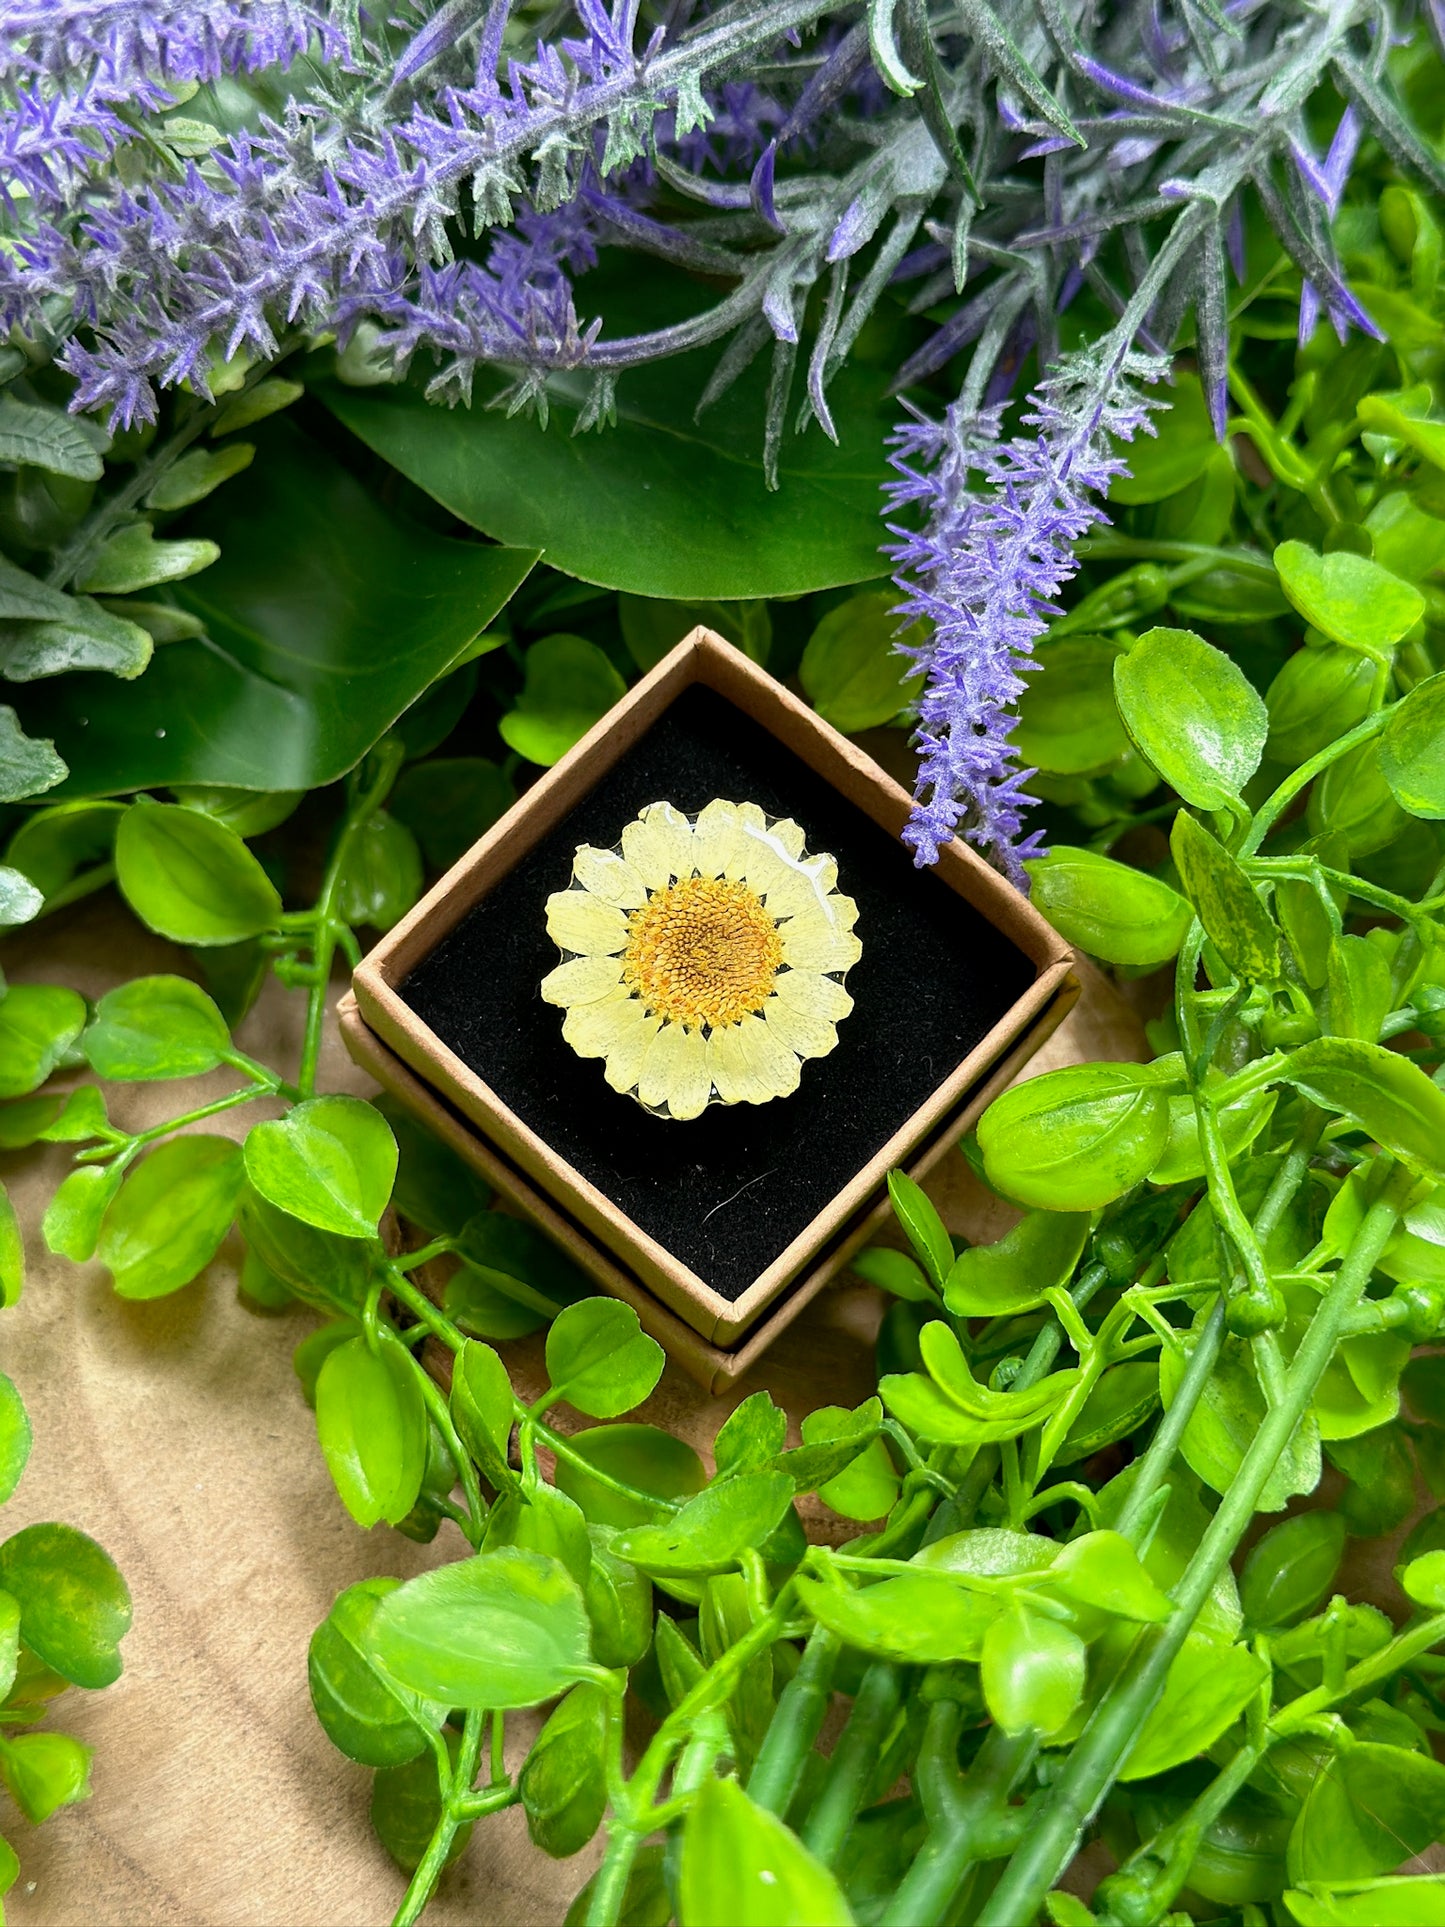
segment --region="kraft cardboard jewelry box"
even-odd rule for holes
[[[861,750],[730,645],[702,627],[692,632],[501,818],[360,964],[341,1017],[350,1052],[567,1249],[600,1285],[635,1304],[645,1325],[706,1385],[736,1378],[886,1217],[885,1175],[899,1165],[920,1176],[947,1149],[1052,1031],[1077,996],[1068,946],[1011,886],[957,839],[931,870],[918,870],[899,839],[910,797]],[[795,817],[811,848],[837,858],[840,889],[856,899],[862,955],[847,978],[854,1004],[830,1056],[803,1064],[800,1089],[764,1105],[715,1105],[687,1122],[655,1117],[605,1084],[599,1059],[578,1059],[561,1036],[562,1012],[541,1001],[538,986],[558,957],[546,930],[545,898],[568,883],[577,844],[612,845],[643,806],[663,799],[692,816],[714,797],[757,803],[769,817]]]

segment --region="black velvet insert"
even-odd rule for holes
[[[914,869],[910,853],[769,734],[710,688],[690,686],[577,807],[410,973],[400,992],[416,1014],[564,1159],[721,1295],[734,1302],[909,1117],[1033,982],[1030,961],[932,873]],[[695,1121],[659,1120],[605,1085],[602,1059],[578,1059],[561,1038],[563,1011],[541,1002],[537,986],[559,959],[545,928],[544,899],[567,885],[577,844],[611,847],[644,805],[664,799],[691,817],[715,797],[756,803],[772,817],[792,816],[804,827],[808,850],[832,852],[839,865],[839,889],[857,899],[862,956],[846,980],[855,1003],[830,1057],[804,1063],[799,1091],[765,1105],[711,1106]]]

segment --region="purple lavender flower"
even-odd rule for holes
[[[1001,441],[999,406],[968,415],[955,403],[938,422],[909,407],[911,419],[895,432],[890,460],[901,479],[887,486],[890,513],[920,503],[926,519],[920,531],[889,523],[899,542],[889,548],[905,598],[896,613],[931,626],[928,640],[898,646],[928,677],[919,707],[917,805],[903,836],[920,866],[936,862],[941,844],[960,832],[1026,892],[1025,860],[1039,848],[1040,832],[1023,835],[1023,813],[1034,801],[1023,787],[1034,771],[1021,767],[1010,737],[1027,661],[1077,564],[1072,546],[1106,516],[1101,498],[1126,465],[1113,444],[1151,428],[1148,402],[1131,384],[1158,380],[1168,364],[1151,356],[1129,355],[1120,378],[1110,383],[1088,359],[1070,358],[1041,384],[1021,420],[1036,432]]]

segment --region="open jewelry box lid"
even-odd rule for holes
[[[1069,948],[1018,892],[957,838],[930,872],[915,872],[897,838],[912,808],[908,794],[861,750],[727,642],[698,627],[523,796],[372,950],[352,979],[360,1016],[395,1056],[472,1125],[535,1190],[551,1200],[693,1331],[712,1344],[730,1348],[784,1292],[816,1268],[877,1196],[890,1167],[907,1166],[1022,1038],[1038,1036],[1039,1021],[1071,983]],[[561,1014],[541,1002],[536,987],[556,957],[543,932],[545,894],[565,884],[575,843],[614,840],[627,816],[618,815],[612,835],[575,831],[608,784],[615,790],[659,742],[705,709],[724,764],[732,740],[750,750],[757,783],[795,776],[813,798],[811,814],[832,816],[831,836],[856,839],[853,872],[883,863],[893,897],[880,897],[859,935],[906,973],[898,938],[919,904],[951,926],[953,948],[935,959],[935,1011],[968,998],[973,953],[991,996],[960,1041],[939,1043],[949,1067],[934,1081],[927,1021],[907,1067],[917,1097],[866,1136],[856,1115],[873,1085],[900,1076],[911,983],[889,985],[893,1029],[873,1060],[856,1018],[845,1020],[840,1048],[855,1046],[846,1081],[831,1087],[833,1057],[807,1067],[787,1126],[827,1172],[825,1193],[810,1197],[787,1160],[751,1176],[775,1119],[737,1115],[776,1107],[717,1106],[693,1123],[658,1122],[606,1087],[597,1062],[574,1059],[560,1038]],[[697,1256],[696,1227],[731,1198],[703,1194],[728,1180],[727,1159],[701,1131],[727,1131],[753,1219],[769,1189],[785,1233],[748,1274],[720,1281]],[[465,950],[476,996],[493,996],[492,978],[526,969],[485,1024],[451,1022],[436,984]],[[550,1052],[546,1079],[531,1084],[510,1066],[522,1046]],[[622,1154],[656,1180],[643,1201],[630,1171],[612,1183],[606,1161]],[[507,882],[520,869],[528,894],[512,902]],[[599,1142],[577,1146],[584,1126]],[[693,1242],[692,1261],[672,1247]],[[853,1148],[832,1154],[831,1138]]]

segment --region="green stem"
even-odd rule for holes
[[[129,1137],[126,1141],[128,1155],[134,1156],[140,1149],[188,1125],[218,1115],[273,1093],[255,1087],[230,1093],[208,1104]],[[114,1151],[114,1144],[105,1144],[76,1154],[76,1163],[96,1162],[108,1159]]]
[[[902,1703],[903,1668],[889,1661],[874,1661],[865,1672],[847,1722],[830,1758],[827,1775],[801,1833],[804,1845],[827,1866],[832,1864],[866,1795],[880,1751]]]
[[[413,1927],[424,1910],[447,1863],[457,1831],[470,1815],[463,1810],[477,1799],[486,1799],[502,1790],[489,1790],[489,1795],[471,1796],[471,1788],[477,1772],[485,1713],[474,1708],[466,1713],[462,1739],[454,1771],[442,1785],[442,1814],[392,1923],[392,1927]],[[495,1805],[510,1804],[497,1797]]]
[[[932,1707],[915,1776],[930,1824],[924,1844],[880,1919],[880,1927],[911,1927],[947,1920],[961,1885],[978,1857],[986,1824],[1002,1810],[1014,1785],[1031,1764],[1038,1750],[1038,1737],[1033,1731],[1009,1736],[996,1726],[990,1731],[963,1785],[959,1786],[956,1748],[959,1721],[937,1718],[944,1708]]]
[[[1268,1411],[1175,1591],[1176,1609],[1165,1626],[1142,1633],[1135,1649],[1136,1662],[1096,1711],[1020,1849],[1016,1852],[979,1917],[978,1927],[1012,1927],[1035,1918],[1047,1894],[1075,1850],[1082,1831],[1114,1781],[1139,1730],[1164,1689],[1168,1670],[1254,1513],[1260,1495],[1309,1404],[1334,1351],[1343,1322],[1355,1306],[1390,1235],[1413,1180],[1409,1171],[1393,1171],[1380,1198],[1368,1209],[1355,1240],[1315,1314],[1288,1370],[1282,1400]]]
[[[831,1700],[833,1675],[842,1649],[841,1639],[820,1625],[811,1633],[794,1677],[784,1687],[750,1775],[747,1791],[756,1803],[781,1816],[785,1815],[796,1793]]]

